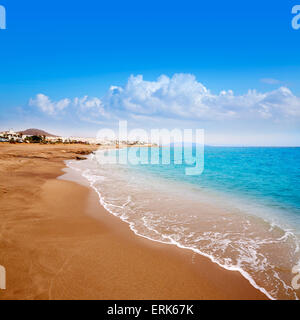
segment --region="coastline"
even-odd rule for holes
[[[78,150],[88,148],[92,151],[97,147],[80,145],[66,146],[0,145],[1,173],[6,178],[1,181],[0,238],[0,264],[7,268],[7,290],[0,292],[0,299],[268,299],[260,291],[256,289],[238,272],[225,270],[212,262],[207,258],[177,247],[155,242],[136,236],[125,223],[107,212],[99,203],[98,195],[90,188],[61,178],[65,166],[63,161],[75,157]]]

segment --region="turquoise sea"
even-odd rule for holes
[[[225,195],[233,195],[265,205],[281,214],[284,219],[287,216],[296,223],[300,223],[300,148],[244,147],[211,147],[207,146],[204,151],[204,172],[200,175],[185,175],[185,168],[191,166],[186,164],[178,165],[174,164],[174,147],[170,149],[171,157],[171,161],[170,165],[164,165],[150,164],[137,166],[135,169],[145,170],[166,179],[189,183],[198,187],[221,192]],[[160,159],[163,157],[160,152]]]
[[[181,153],[181,149],[174,145],[170,149],[170,163],[162,164],[162,154],[169,150],[165,148],[134,148],[130,151],[137,163],[104,163],[115,157],[125,160],[129,149],[112,150],[108,151],[99,150],[86,161],[79,162],[69,161],[70,167],[80,171],[98,193],[101,202],[110,212],[129,224],[130,228],[138,235],[157,241],[168,243],[192,250],[196,253],[209,257],[212,261],[229,270],[238,270],[257,288],[273,299],[300,299],[300,293],[292,285],[294,267],[300,263],[300,148],[234,147],[215,147],[205,146],[204,151],[204,172],[200,175],[186,175],[186,168],[191,166],[191,160],[196,157],[195,146],[191,147],[185,160],[190,164],[178,163],[177,155]],[[151,154],[160,160],[153,165],[145,160],[151,160]]]

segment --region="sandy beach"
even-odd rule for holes
[[[6,144],[2,143],[0,147],[0,170],[1,174],[0,187],[0,264],[6,268],[7,276],[7,290],[0,290],[0,299],[224,299],[266,299],[266,296],[252,286],[240,273],[224,270],[206,258],[183,249],[150,241],[137,236],[129,229],[128,225],[111,215],[100,205],[97,194],[91,189],[74,182],[56,179],[63,174],[64,160],[82,158],[86,154],[97,149],[97,146],[73,145]]]

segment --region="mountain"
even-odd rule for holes
[[[51,137],[55,137],[57,136],[49,133],[48,133],[45,131],[38,129],[30,128],[32,129],[29,129],[22,131],[17,132],[20,133],[24,135],[28,135],[43,136]]]

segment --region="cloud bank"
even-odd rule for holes
[[[271,121],[275,122],[300,120],[300,98],[296,96],[287,87],[281,87],[275,90],[263,93],[251,90],[242,95],[235,95],[232,90],[222,91],[217,94],[213,93],[201,83],[197,81],[194,75],[188,74],[175,74],[171,78],[164,75],[160,76],[156,81],[145,81],[142,75],[130,76],[125,86],[111,86],[107,93],[101,97],[77,97],[73,99],[66,98],[58,101],[53,101],[42,93],[29,101],[29,105],[37,108],[48,115],[53,116],[67,111],[75,113],[82,119],[87,120],[116,119],[120,118],[125,119],[147,118],[212,121],[234,120],[245,121]]]

